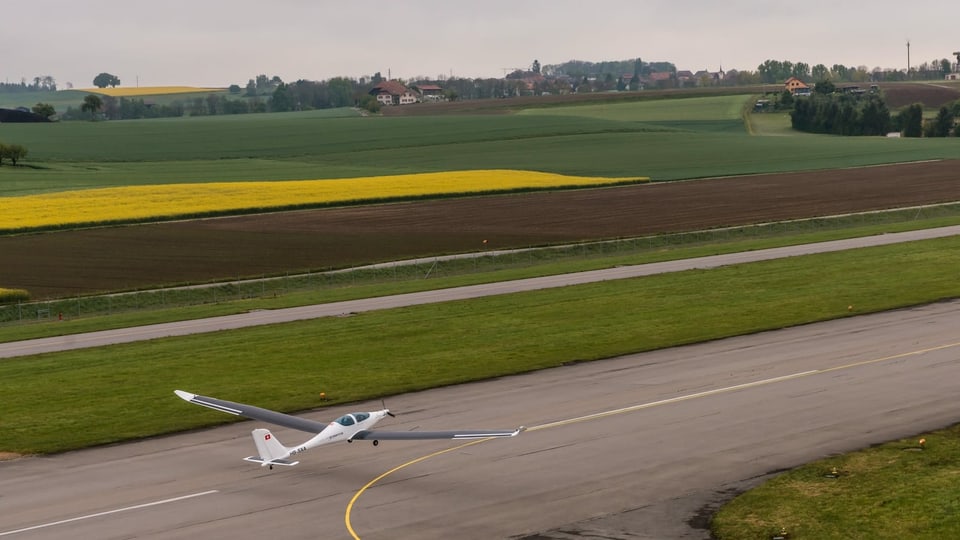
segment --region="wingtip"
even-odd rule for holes
[[[524,426],[521,426],[517,428],[513,435],[515,435],[514,436],[527,430],[528,429]]]
[[[175,394],[182,399],[186,401],[191,401],[195,396],[195,394],[194,394],[180,390],[175,390]]]

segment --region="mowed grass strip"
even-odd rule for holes
[[[839,540],[854,538],[940,539],[960,537],[960,495],[956,482],[960,474],[960,425],[929,434],[894,441],[872,448],[814,462],[788,472],[741,495],[723,507],[714,518],[711,528],[715,538],[726,540],[770,538],[784,530],[794,539]],[[919,438],[925,439],[925,449],[920,450]],[[835,470],[840,474],[837,478],[826,477]]]
[[[241,211],[290,208],[469,194],[610,185],[637,182],[644,178],[619,179],[569,176],[531,171],[503,170],[470,170],[448,172],[322,180],[260,182],[226,182],[122,187],[74,191],[17,197],[0,198],[0,229],[9,231],[51,228],[77,225],[143,221],[191,216],[213,215]]]
[[[944,239],[755,263],[704,271],[696,271],[375,312],[340,318],[331,318],[0,361],[0,395],[4,396],[0,429],[5,435],[0,450],[24,454],[54,452],[222,423],[224,415],[186,407],[171,392],[177,388],[292,412],[320,406],[319,391],[341,403],[516,373],[846,316],[849,304],[860,314],[960,296],[960,284],[946,269],[960,265],[960,239]]]

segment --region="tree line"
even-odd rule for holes
[[[929,119],[923,119],[923,105],[917,102],[903,109],[894,119],[894,128],[899,131],[905,137],[960,137],[960,125],[956,124],[956,119],[960,118],[960,99],[951,104],[941,106],[936,117]]]
[[[263,99],[249,100],[233,99],[221,94],[210,94],[205,97],[197,97],[185,100],[175,100],[169,103],[152,103],[140,98],[101,96],[91,94],[86,97],[83,104],[78,108],[71,106],[59,117],[63,120],[96,120],[101,119],[110,120],[143,119],[178,117],[187,116],[202,116],[226,114],[243,114],[269,111],[267,104]]]
[[[949,59],[944,58],[922,63],[917,68],[911,67],[909,73],[905,70],[874,68],[870,70],[865,66],[845,66],[841,64],[835,64],[829,67],[823,64],[810,65],[803,62],[780,61],[767,59],[755,70],[761,84],[770,84],[782,82],[791,77],[806,80],[841,82],[890,82],[910,80],[941,80],[952,71],[953,65]]]
[[[892,124],[890,112],[881,96],[877,94],[855,94],[816,92],[811,96],[796,98],[791,116],[792,127],[797,130],[816,133],[843,135],[884,135],[890,131]]]
[[[0,92],[28,92],[53,91],[57,91],[57,83],[53,76],[46,75],[34,77],[32,83],[28,83],[24,77],[19,83],[0,83]]]
[[[786,91],[780,101],[784,106],[792,103],[793,109],[790,114],[793,128],[801,131],[840,135],[883,135],[896,130],[906,137],[937,137],[960,136],[960,125],[956,125],[955,119],[960,118],[960,100],[941,107],[936,117],[925,121],[923,117],[923,104],[916,103],[904,108],[898,115],[892,115],[879,93],[838,93],[828,80],[817,83],[812,96],[794,98]]]

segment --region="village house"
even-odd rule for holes
[[[646,80],[646,84],[662,88],[670,86],[674,75],[669,72],[651,72],[645,78]]]
[[[785,89],[795,95],[809,95],[811,92],[811,88],[801,80],[795,77],[789,77],[784,84]]]
[[[443,89],[439,86],[432,84],[418,84],[411,87],[419,96],[419,100],[423,102],[433,102],[446,100],[443,93]]]
[[[718,72],[711,72],[707,70],[701,70],[693,74],[694,81],[699,86],[717,85],[723,78],[723,71],[722,70]]]
[[[401,83],[397,81],[382,81],[373,87],[369,92],[370,95],[375,96],[379,103],[386,106],[395,105],[404,105],[416,103],[418,100],[416,94]]]

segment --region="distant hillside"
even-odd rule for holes
[[[39,103],[47,103],[53,105],[59,114],[64,112],[68,106],[79,107],[82,103],[86,93],[78,90],[64,90],[50,91],[42,90],[40,91],[22,91],[18,92],[0,91],[0,108],[4,108],[13,109],[21,107],[31,108]]]

